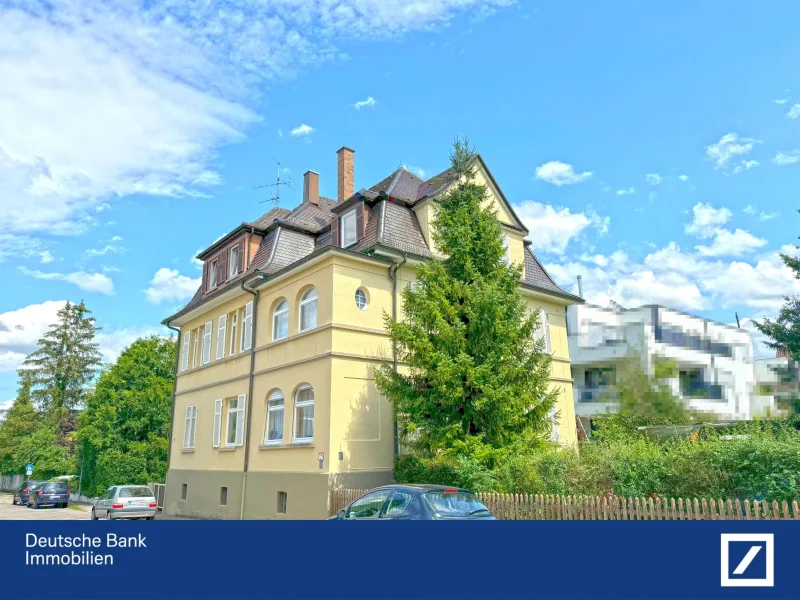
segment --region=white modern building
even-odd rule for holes
[[[787,353],[779,351],[777,357],[755,360],[755,385],[751,403],[752,417],[765,417],[779,415],[790,405],[792,400],[800,397],[800,363],[791,359]]]
[[[752,338],[747,331],[658,305],[648,305],[626,309],[613,302],[608,308],[587,304],[569,306],[567,313],[568,342],[571,359],[576,416],[587,416],[616,411],[617,407],[611,392],[618,366],[624,358],[639,356],[648,372],[652,373],[654,358],[659,357],[674,361],[678,366],[679,375],[670,381],[675,395],[685,401],[690,409],[717,416],[722,419],[749,419],[751,415],[750,403],[755,380]]]

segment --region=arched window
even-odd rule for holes
[[[315,288],[311,288],[302,295],[300,303],[300,324],[299,328],[300,332],[312,329],[317,326],[317,292]]]
[[[303,385],[297,391],[295,395],[294,412],[294,424],[293,441],[298,442],[308,442],[313,441],[314,431],[314,393],[313,388],[309,385]]]
[[[270,444],[281,443],[283,439],[284,405],[284,397],[281,390],[275,390],[269,395],[267,403],[267,417],[264,444]]]
[[[286,338],[288,335],[288,302],[284,299],[279,302],[275,308],[273,315],[273,340],[280,340]]]

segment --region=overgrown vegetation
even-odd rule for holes
[[[67,303],[58,313],[58,319],[38,342],[38,349],[28,356],[19,372],[20,382],[17,397],[0,424],[0,474],[23,474],[27,462],[35,465],[34,478],[47,479],[57,476],[76,475],[70,487],[77,491],[82,484],[82,493],[99,494],[112,484],[144,484],[152,480],[163,481],[165,477],[170,427],[170,412],[176,348],[175,340],[154,337],[138,340],[125,350],[115,364],[107,366],[97,378],[101,358],[94,340],[97,330],[90,312],[82,302],[78,304]]]

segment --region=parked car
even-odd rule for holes
[[[14,492],[12,499],[12,505],[27,505],[29,495],[31,490],[37,486],[41,482],[35,481],[29,481],[21,484]]]
[[[60,481],[54,482],[40,482],[34,487],[29,489],[30,491],[27,502],[27,506],[37,509],[42,506],[51,505],[57,507],[64,508],[68,507],[69,499],[71,493],[66,482]]]
[[[148,486],[134,485],[126,486],[112,486],[100,497],[92,510],[92,519],[97,520],[101,518],[110,520],[115,519],[141,519],[154,520],[157,510],[157,503],[152,490]]]
[[[476,499],[473,493],[468,490],[437,485],[409,485],[388,485],[374,489],[356,500],[333,516],[329,520],[356,520],[379,519],[406,520],[495,520],[490,510]]]

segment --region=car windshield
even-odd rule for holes
[[[153,497],[152,491],[147,487],[129,487],[127,488],[123,488],[120,490],[119,497],[124,498],[133,497],[137,498],[148,497]]]
[[[67,484],[64,482],[52,482],[44,484],[44,489],[54,492],[59,493],[63,493],[67,492],[68,488]]]
[[[474,516],[477,517],[487,516],[491,514],[489,510],[475,498],[473,494],[466,492],[452,492],[436,491],[423,494],[424,500],[429,509],[433,512],[435,516],[442,518],[461,518]]]
[[[35,487],[40,483],[36,481],[30,481],[22,485],[22,489],[31,489]]]

